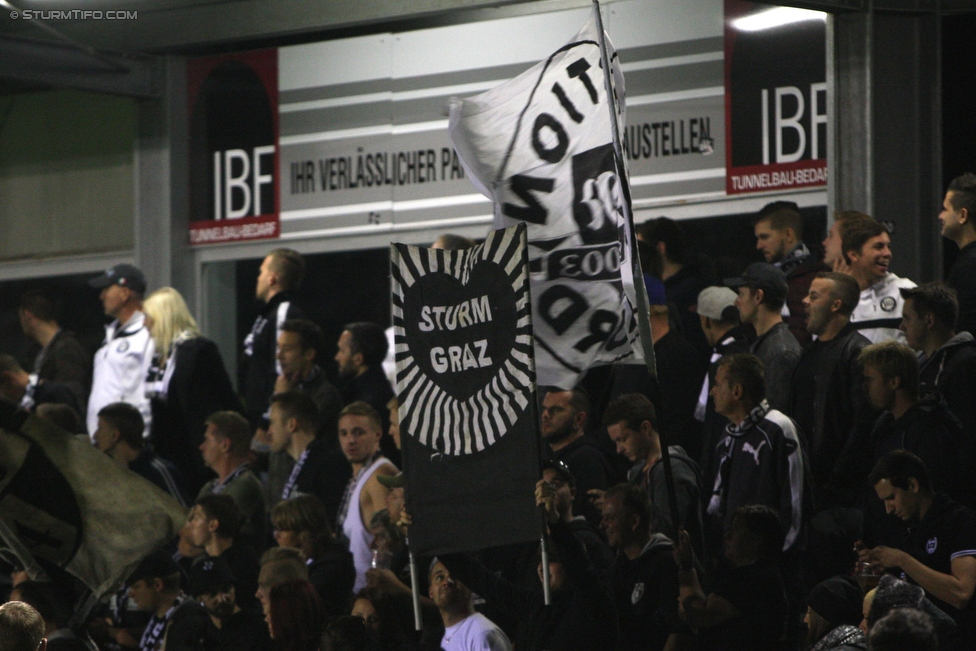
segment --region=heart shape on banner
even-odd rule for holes
[[[482,245],[463,251],[448,252],[394,244],[393,263],[394,322],[401,431],[437,452],[453,455],[471,454],[488,448],[513,427],[531,400],[534,380],[534,365],[532,359],[531,324],[524,242],[513,229],[492,233]]]
[[[430,273],[420,278],[404,295],[404,328],[412,350],[431,352],[416,355],[415,360],[420,368],[435,385],[458,401],[466,401],[494,378],[497,373],[495,360],[508,359],[515,341],[516,314],[513,289],[503,270],[491,263],[481,263],[473,269],[467,284],[446,272]]]

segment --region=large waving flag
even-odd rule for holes
[[[614,155],[613,130],[624,121],[624,83],[615,52],[606,41],[613,101],[608,98],[597,6],[589,20],[574,38],[548,58],[516,78],[474,98],[451,100],[450,137],[475,186],[494,201],[496,229],[523,222],[528,228],[536,361],[539,384],[572,388],[589,366],[642,359],[635,308],[637,304],[628,191],[624,160]]]
[[[46,420],[16,410],[11,403],[0,403],[0,535],[4,546],[15,553],[27,568],[39,557],[64,569],[80,579],[99,597],[116,589],[144,556],[176,536],[185,518],[185,509],[173,498],[150,482],[126,469],[92,446],[86,438],[71,436]]]

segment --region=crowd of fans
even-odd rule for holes
[[[0,395],[70,434],[89,437],[96,448],[168,493],[190,510],[177,540],[144,558],[117,594],[83,617],[74,610],[80,586],[56,567],[44,566],[51,581],[39,581],[15,566],[9,602],[0,608],[0,651],[96,648],[115,651],[280,650],[682,650],[970,649],[976,642],[976,475],[971,469],[976,453],[976,262],[976,175],[966,174],[950,184],[939,221],[961,252],[947,280],[918,284],[889,272],[891,235],[885,225],[859,212],[838,213],[821,247],[803,240],[803,218],[795,204],[774,201],[754,218],[755,246],[765,259],[723,279],[709,260],[694,256],[677,222],[661,217],[637,227],[658,370],[654,379],[641,364],[595,369],[575,387],[540,387],[540,426],[544,463],[534,498],[546,520],[546,555],[537,543],[412,559],[405,541],[413,518],[406,512],[396,397],[387,371],[390,333],[374,323],[350,323],[331,344],[295,301],[305,261],[289,248],[270,251],[261,266],[254,293],[264,307],[244,342],[236,393],[215,344],[203,336],[181,295],[170,287],[149,294],[142,271],[124,263],[91,280],[112,322],[93,360],[58,322],[51,299],[39,291],[23,295],[19,311],[24,333],[42,347],[30,373],[9,355],[0,355]],[[412,561],[423,595],[416,613],[410,586]],[[461,249],[473,243],[451,235],[434,246]],[[329,382],[326,364],[333,364],[340,382]]]

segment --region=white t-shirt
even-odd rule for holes
[[[460,622],[445,629],[444,635],[441,642],[441,648],[445,651],[512,651],[512,644],[503,631],[490,620],[479,613],[475,613]]]
[[[906,278],[901,278],[890,272],[885,277],[873,285],[861,291],[859,303],[851,315],[850,321],[857,330],[874,344],[890,340],[906,343],[905,335],[899,328],[901,322],[904,300],[900,293],[900,288],[914,288],[917,284]]]

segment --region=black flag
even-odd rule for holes
[[[534,502],[534,486],[539,474],[536,400],[525,226],[521,225],[491,233],[483,244],[464,251],[445,251],[395,244],[391,248],[393,287],[392,291],[400,423],[408,508],[413,518],[410,534],[411,550],[418,555],[474,550],[504,544],[537,540],[542,533]]]

